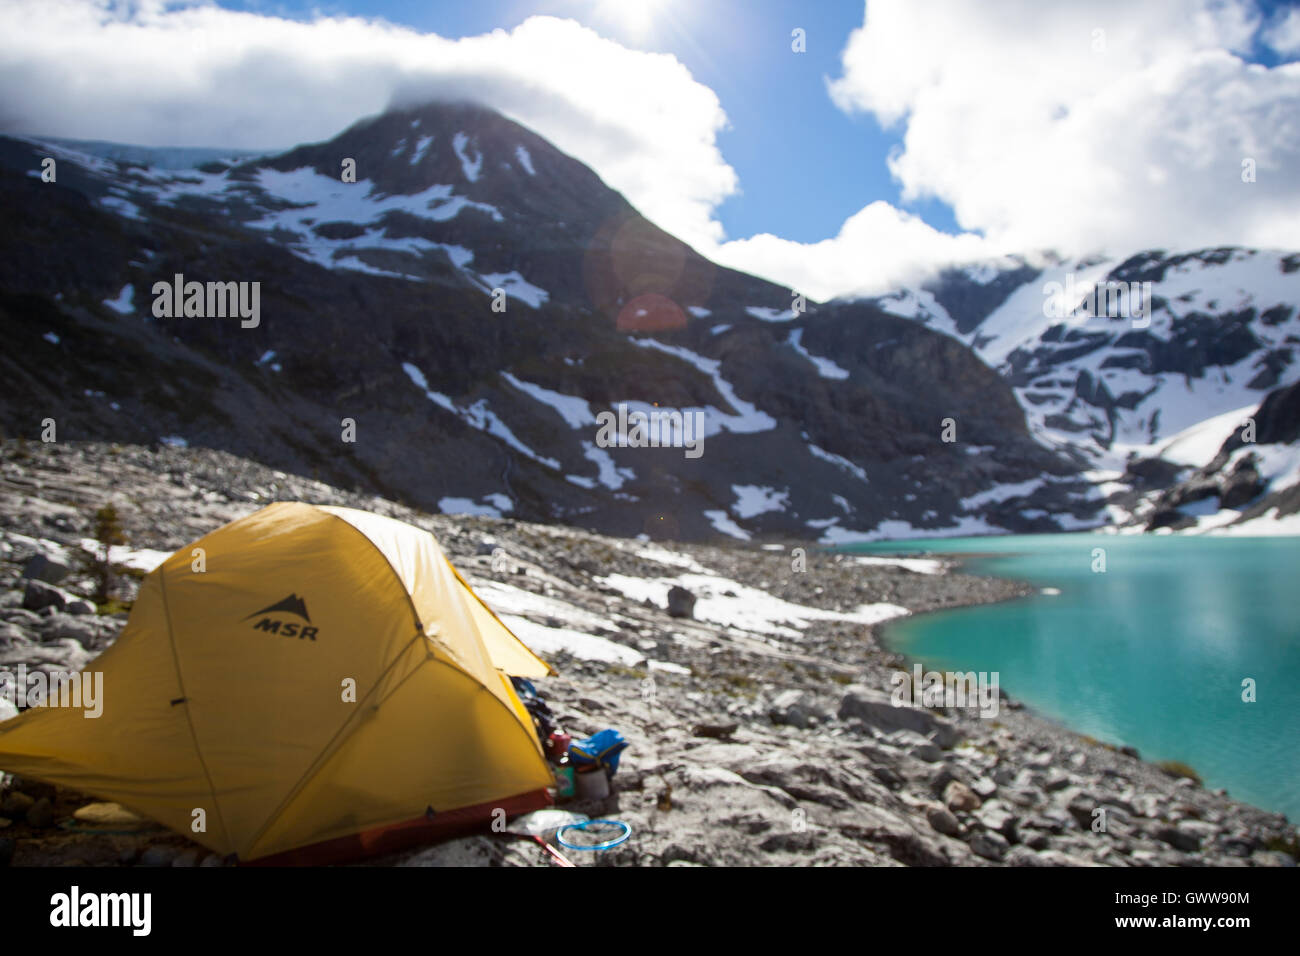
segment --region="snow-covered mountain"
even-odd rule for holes
[[[363,119],[331,140],[268,156],[0,138],[0,205],[10,226],[0,237],[0,319],[5,337],[0,422],[7,434],[37,438],[52,419],[60,437],[202,444],[426,507],[561,521],[609,533],[690,539],[780,537],[818,541],[1079,529],[1112,522],[1177,527],[1203,523],[1204,496],[1176,505],[1160,497],[1216,458],[1238,417],[1296,379],[1300,256],[1236,249],[1087,261],[1011,258],[946,272],[923,285],[871,301],[804,302],[782,286],[715,265],[644,218],[591,170],[520,125],[473,104],[435,103]],[[1254,459],[1261,502],[1287,480],[1273,454]],[[1078,306],[1102,288],[1091,316]],[[1229,499],[1251,486],[1244,471]]]
[[[1153,490],[1209,463],[1270,395],[1300,380],[1300,254],[1231,248],[1175,253],[1145,252],[1124,258],[1065,260],[1050,256],[1008,259],[948,270],[924,284],[873,300],[881,309],[910,318],[967,344],[1014,388],[1035,438],[1046,447],[1069,452],[1085,463],[1108,507],[1097,520],[1146,522],[1156,508]],[[1285,489],[1297,478],[1288,453],[1267,454],[1270,463],[1260,495]],[[1158,527],[1222,524],[1237,515],[1208,517],[1203,503],[1176,521],[1165,513]]]
[[[330,140],[271,156],[212,159],[178,170],[186,157],[0,138],[0,205],[11,228],[0,235],[1,423],[6,433],[37,438],[46,419],[57,422],[58,437],[201,444],[428,507],[558,521],[618,534],[684,538],[780,536],[808,541],[1067,528],[1089,523],[1100,507],[1076,462],[1033,441],[1011,387],[958,341],[866,303],[801,304],[787,288],[715,265],[649,222],[587,167],[501,115],[472,105],[437,103],[364,119]],[[1036,482],[1040,511],[1024,514],[1006,490]],[[246,297],[225,302],[226,288]]]

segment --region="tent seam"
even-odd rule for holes
[[[208,785],[214,808],[226,840],[227,847],[233,846],[233,836],[224,818],[217,795],[214,782],[201,748],[190,710],[189,702],[175,641],[166,584],[165,564],[158,569],[160,590],[167,627],[168,644],[172,652],[174,669],[181,692],[181,701],[184,705],[185,720],[190,731],[193,746]]]
[[[249,840],[249,847],[253,846],[280,818],[285,810],[307,784],[323,767],[327,755],[332,756],[347,740],[360,724],[368,702],[377,691],[385,677],[403,657],[415,642],[427,639],[422,631],[417,631],[410,641],[399,649],[383,672],[379,675],[369,693],[356,705],[355,709],[320,750],[301,776],[286,793],[281,802],[268,817],[265,823]],[[413,667],[384,698],[373,705],[376,709],[426,664],[427,660]]]
[[[318,755],[311,765],[288,793],[282,802],[268,818],[266,824],[249,840],[249,847],[254,846],[281,817],[284,812],[301,791],[325,766],[325,755],[334,756],[361,724],[357,716],[364,711],[359,705],[357,710]],[[444,666],[477,686],[479,691],[487,694],[497,705],[505,710],[533,744],[536,755],[546,767],[546,759],[534,726],[522,723],[517,712],[474,675],[458,664],[453,658],[440,656],[430,653],[426,660],[415,666],[383,699],[387,700],[431,661],[436,664]],[[405,647],[402,652],[396,655],[385,672],[392,669],[405,652]],[[417,633],[415,639],[426,639],[422,633]],[[374,705],[376,710],[382,705],[382,699]],[[382,678],[382,674],[375,684],[376,690]],[[370,699],[368,694],[362,702]],[[346,730],[346,736],[339,738]]]
[[[547,667],[548,672],[547,676],[558,676],[558,672],[549,662],[544,660],[502,621],[492,608],[488,606],[466,580],[444,552],[443,557],[453,574],[469,593],[488,613],[493,619],[540,663]]]
[[[407,586],[383,549],[359,528],[340,515],[313,505],[314,509],[323,512],[341,522],[363,538],[368,545],[378,552],[384,564],[388,566],[411,610],[417,632],[423,633],[423,624],[409,588]]]
[[[400,689],[403,685],[431,662],[446,667],[460,677],[477,686],[478,692],[487,694],[514,719],[515,723],[533,744],[535,753],[544,768],[550,769],[534,727],[523,723],[513,709],[474,675],[455,662],[453,658],[431,655],[428,659],[418,665],[394,687],[385,700]],[[314,764],[305,774],[282,805],[278,807],[267,823],[250,841],[250,846],[255,844],[280,817],[287,806],[301,791],[302,787],[324,767],[324,763]],[[367,826],[382,826],[405,821],[409,817],[401,817],[385,823],[374,823]],[[321,841],[301,845],[310,846],[317,842],[324,842],[334,837],[328,837]],[[535,792],[527,790],[513,796]],[[300,847],[291,847],[287,850],[297,849]],[[338,752],[336,747],[331,754]],[[346,739],[339,744],[346,743]]]

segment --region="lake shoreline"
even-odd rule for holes
[[[936,550],[927,542],[872,543],[869,555],[939,558],[953,571],[992,576],[1021,586],[1020,600],[1004,601],[1005,613],[944,616],[927,612],[884,624],[878,636],[881,645],[910,663],[965,672],[971,670],[971,657],[1001,659],[1000,689],[1039,720],[1086,739],[1147,754],[1155,765],[1178,765],[1274,811],[1295,814],[1295,782],[1258,768],[1288,765],[1270,736],[1285,737],[1296,720],[1295,709],[1274,698],[1271,711],[1243,710],[1224,681],[1259,672],[1284,679],[1284,672],[1267,666],[1269,652],[1287,654],[1285,610],[1262,622],[1221,613],[1221,606],[1234,607],[1229,597],[1250,586],[1255,606],[1276,605],[1287,588],[1277,575],[1297,566],[1296,539],[1273,536],[1248,539],[1157,536],[1113,537],[1080,531],[1066,535],[1006,536],[999,551],[976,539],[950,539],[951,550]],[[1160,619],[1139,632],[1160,640],[1174,660],[1166,669],[1146,639],[1135,639],[1133,631],[1144,627],[1123,605],[1111,605],[1108,594],[1140,594],[1141,609]],[[1197,648],[1243,647],[1239,669],[1215,656],[1218,671],[1197,670]],[[1091,682],[1091,694],[1063,697],[1059,674],[1075,665]],[[1163,697],[1153,697],[1134,686],[1131,673],[1160,673]],[[1197,559],[1212,566],[1211,580],[1202,586],[1184,584],[1198,569],[1182,570]],[[1197,730],[1175,735],[1167,715],[1153,722],[1149,712],[1168,713],[1166,699],[1184,711],[1175,726]],[[1243,740],[1266,753],[1241,770],[1234,762]],[[1247,559],[1261,560],[1275,576],[1257,581]],[[1223,622],[1215,632],[1195,629],[1205,617]],[[1046,629],[1059,602],[1063,631]],[[1197,692],[1208,699],[1193,706],[1188,700]],[[989,602],[973,602],[961,610],[970,611]],[[1229,723],[1217,733],[1211,719]],[[1094,633],[1077,633],[1081,622]],[[1059,557],[1069,553],[1068,567]]]

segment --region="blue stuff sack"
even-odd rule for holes
[[[569,759],[576,769],[596,766],[605,768],[610,775],[616,773],[621,753],[629,744],[619,732],[613,729],[605,729],[580,742],[570,744]]]

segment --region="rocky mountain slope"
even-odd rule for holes
[[[959,342],[871,303],[799,304],[788,289],[713,264],[650,223],[587,168],[514,122],[469,104],[431,104],[362,120],[333,139],[275,156],[212,161],[187,170],[151,151],[0,139],[0,205],[10,226],[0,238],[1,426],[7,435],[39,439],[52,419],[60,438],[183,444],[226,450],[298,474],[388,496],[433,511],[505,514],[616,533],[682,539],[799,536],[832,541],[858,534],[934,534],[1075,527],[1096,511],[1077,462],[1033,441],[1011,387]],[[247,282],[249,317],[160,317],[155,283],[171,284]],[[675,447],[622,447],[601,431],[601,414],[619,410],[652,414],[676,411],[701,431],[661,432]],[[1041,479],[1044,514],[1028,517],[999,499],[996,488]],[[252,283],[258,283],[258,316],[251,317]]]
[[[920,286],[872,300],[874,304],[965,342],[1013,387],[1035,438],[1044,446],[1071,454],[1084,464],[1095,484],[1091,522],[1148,527],[1160,492],[1209,466],[1234,431],[1240,440],[1245,419],[1266,414],[1260,404],[1279,401],[1280,392],[1300,381],[1300,253],[1223,248],[1179,253],[1149,251],[1122,258],[1063,260],[1053,256],[1017,257],[948,270]],[[1272,511],[1269,499],[1300,482],[1292,438],[1289,450],[1258,451],[1265,468],[1257,484],[1243,479],[1226,498],[1233,505],[1207,514],[1205,506],[1158,519],[1156,527],[1239,526]],[[1030,516],[1051,513],[1037,499],[1044,482],[1007,486],[993,493]],[[1176,493],[1157,507],[1162,511],[1203,500]],[[1280,516],[1296,513],[1288,500],[1276,502]]]
[[[428,514],[210,450],[10,441],[0,444],[0,672],[22,664],[47,670],[81,667],[115,639],[125,616],[86,613],[89,583],[75,559],[92,533],[91,516],[105,502],[117,506],[129,540],[113,559],[135,569],[119,580],[115,597],[128,601],[139,577],[173,549],[274,499],[295,499],[359,507],[410,521],[433,532],[484,599],[561,673],[537,683],[564,727],[578,736],[614,726],[630,740],[608,800],[564,805],[566,809],[628,821],[630,840],[610,853],[570,854],[578,865],[929,865],[1294,866],[1300,835],[1284,817],[1244,805],[1124,751],[1067,732],[1002,699],[996,716],[965,709],[894,707],[888,691],[901,659],[881,647],[876,626],[894,616],[937,607],[1005,599],[1020,592],[1015,584],[958,574],[937,560],[869,558],[812,551],[802,572],[781,547],[661,545],[506,519]],[[194,844],[103,807],[85,809],[92,797],[12,778],[0,788],[0,861],[21,865],[221,865]],[[381,860],[394,865],[547,865],[539,849],[483,834]],[[693,600],[668,611],[667,592],[674,586],[689,589]]]

